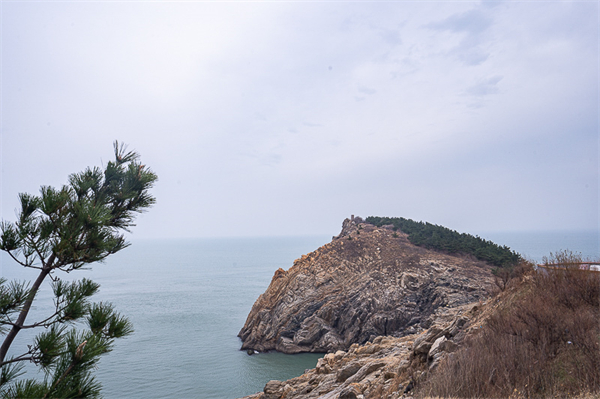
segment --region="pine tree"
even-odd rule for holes
[[[97,166],[69,176],[68,184],[59,189],[42,185],[39,196],[20,194],[20,210],[14,223],[2,221],[0,225],[0,250],[4,251],[21,266],[39,270],[38,278],[31,284],[24,282],[9,282],[0,277],[0,336],[4,339],[0,348],[0,397],[29,398],[99,397],[100,385],[91,373],[101,355],[111,351],[115,339],[131,334],[134,330],[129,320],[114,310],[110,303],[91,303],[91,297],[99,290],[99,285],[88,279],[70,282],[61,281],[61,272],[69,273],[95,262],[101,262],[109,256],[129,246],[122,233],[133,225],[135,214],[143,212],[156,201],[149,191],[157,179],[156,175],[139,161],[138,153],[127,151],[127,146],[114,142],[115,161],[109,161],[103,170]],[[49,281],[54,295],[54,312],[41,320],[28,322],[27,317],[43,281]],[[14,339],[21,330],[37,328],[41,331],[30,345],[16,355],[7,355]],[[41,381],[33,379],[19,380],[25,362],[32,362],[44,371],[45,378]]]

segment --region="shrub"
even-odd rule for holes
[[[410,219],[368,216],[365,221],[379,227],[387,225],[392,225],[394,231],[400,230],[408,235],[408,239],[412,244],[430,249],[452,253],[456,253],[469,254],[474,256],[478,259],[499,267],[513,267],[521,260],[521,256],[506,246],[500,246],[492,242],[470,234],[460,233],[445,227],[428,223],[414,221]]]
[[[581,270],[577,267],[578,259],[566,250],[559,254],[563,261],[546,263],[561,263],[564,267],[533,272],[513,292],[500,295],[499,299],[505,300],[507,306],[493,313],[481,331],[467,339],[462,349],[447,358],[421,389],[422,394],[463,397],[506,397],[516,394],[523,397],[552,397],[569,396],[600,391],[600,273]]]

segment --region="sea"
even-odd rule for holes
[[[285,380],[302,374],[305,369],[314,368],[322,354],[306,354],[288,355],[273,352],[250,355],[240,350],[241,342],[237,336],[258,296],[266,290],[277,268],[289,269],[295,259],[318,248],[331,240],[331,236],[312,236],[308,237],[279,237],[137,240],[133,236],[131,246],[110,257],[103,263],[91,265],[90,269],[70,273],[65,279],[89,278],[101,284],[100,292],[94,297],[96,301],[110,302],[133,322],[135,331],[132,335],[116,341],[113,352],[105,354],[94,373],[103,386],[103,396],[108,399],[133,398],[186,398],[233,399],[261,391],[269,380]],[[481,237],[509,247],[529,259],[539,262],[552,252],[568,249],[585,257],[600,260],[599,235],[597,231],[557,231],[551,232],[529,232],[479,233]],[[0,275],[6,279],[33,280],[37,271],[17,266],[3,251],[0,255]],[[28,320],[32,321],[53,310],[51,291],[46,283]],[[16,355],[32,341],[34,330],[23,330],[12,345],[12,353]],[[33,365],[27,365],[26,378],[44,378]]]

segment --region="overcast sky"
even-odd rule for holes
[[[137,2],[1,1],[1,217],[13,221],[19,192],[38,193],[40,185],[61,186],[69,174],[110,160],[115,138],[129,144],[160,177],[154,191],[158,204],[137,220],[134,237],[199,237],[337,234],[345,216],[400,216],[440,224],[462,232],[579,229],[598,229],[599,131],[599,6],[597,1],[393,2]]]

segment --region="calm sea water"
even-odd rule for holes
[[[114,351],[102,359],[96,373],[104,388],[103,393],[106,398],[208,398],[221,399],[236,398],[262,390],[266,382],[272,379],[284,380],[301,374],[305,369],[314,367],[320,354],[287,355],[272,353],[250,356],[239,350],[241,343],[237,336],[253,303],[267,287],[275,270],[280,267],[288,269],[294,260],[328,242],[330,237],[167,240],[134,241],[133,245],[110,258],[104,264],[94,265],[93,270],[71,274],[74,278],[89,277],[102,285],[96,300],[111,301],[118,310],[127,315],[136,327],[132,336],[117,341]],[[509,233],[479,234],[485,238],[509,247],[537,261],[551,252],[567,248],[595,258],[600,256],[597,232],[557,232],[551,233]],[[1,273],[5,278],[34,279],[35,272],[18,267],[2,252]],[[51,309],[51,293],[44,289],[30,319]],[[30,342],[32,332],[24,331],[12,347]]]

